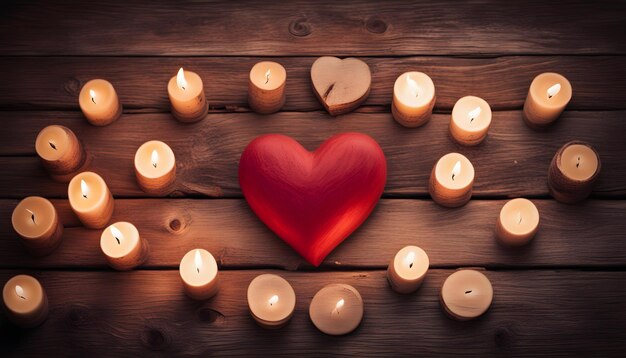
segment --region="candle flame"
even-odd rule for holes
[[[481,114],[482,110],[480,106],[479,106],[472,110],[473,111],[468,112],[468,116],[470,120],[470,123],[472,123],[474,119],[475,119]]]
[[[457,177],[460,173],[461,169],[461,162],[459,161],[457,161],[454,166],[452,170],[452,180],[456,179],[455,178],[456,175]]]
[[[157,165],[159,158],[158,152],[154,149],[151,154],[151,160],[153,167],[157,168]]]
[[[201,255],[200,250],[196,250],[195,255],[195,264],[197,272],[199,273],[199,272],[202,267],[202,259]]]
[[[95,100],[96,96],[96,92],[92,89],[90,89],[89,92],[91,99],[94,104],[96,104]]]
[[[273,295],[268,301],[269,305],[272,306],[277,303],[279,299],[278,295]]]
[[[87,198],[89,194],[89,188],[86,182],[82,179],[81,180],[81,185],[80,183],[81,189],[81,191],[83,198]]]
[[[407,85],[411,94],[415,97],[417,97],[419,93],[419,87],[416,81],[411,78],[410,75],[407,75],[406,79],[407,83]]]
[[[409,266],[409,268],[412,268],[414,263],[415,257],[416,256],[414,251],[410,251],[406,256],[404,261],[405,265]]]
[[[547,89],[548,98],[551,98],[557,94],[558,94],[561,88],[561,84],[557,83]]]
[[[341,299],[337,301],[335,308],[335,312],[336,311],[338,315],[340,310],[344,305],[345,301],[342,297]]]
[[[112,234],[117,241],[118,244],[121,244],[121,240],[124,238],[122,232],[113,225],[111,225],[110,228],[110,230]]]
[[[35,220],[35,216],[34,212],[28,209],[25,210],[30,214],[30,217],[31,219],[34,224],[36,223]]]
[[[269,68],[265,74],[266,80],[265,84],[267,84],[269,81],[271,73],[271,71]]]
[[[187,84],[187,82],[184,75],[184,71],[182,67],[181,67],[178,72],[177,75],[177,83],[178,87],[184,90],[186,90]]]
[[[22,287],[20,285],[16,285],[15,288],[16,295],[22,299],[24,299],[25,301],[26,297],[24,295],[24,291]]]

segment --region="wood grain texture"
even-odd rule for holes
[[[560,204],[552,200],[534,200],[541,216],[539,232],[531,244],[523,248],[508,249],[497,244],[494,233],[497,218],[505,200],[473,200],[464,207],[452,210],[443,208],[428,200],[387,199],[381,201],[368,220],[352,235],[325,259],[321,267],[325,269],[385,268],[398,250],[410,243],[421,247],[428,253],[432,267],[471,266],[494,267],[616,267],[626,265],[626,247],[623,243],[623,234],[626,230],[626,223],[622,219],[626,204],[622,201],[588,201],[576,206]],[[117,199],[112,222],[127,221],[134,223],[151,248],[150,258],[143,267],[177,267],[185,253],[194,248],[205,248],[213,254],[221,268],[244,268],[275,267],[292,270],[313,268],[260,222],[243,199],[203,200],[177,199],[158,199],[125,200]],[[99,246],[100,230],[89,230],[81,227],[65,200],[53,200],[65,228],[61,247],[51,255],[44,258],[33,258],[26,253],[10,226],[10,214],[17,203],[17,200],[0,200],[0,215],[2,227],[8,228],[0,232],[0,268],[50,267],[105,268],[106,263]]]
[[[336,2],[329,0],[320,1],[260,2],[250,1],[236,2],[190,1],[154,2],[147,0],[130,0],[119,4],[92,2],[87,10],[80,1],[13,2],[3,10],[0,23],[0,52],[12,55],[49,54],[60,55],[302,55],[404,55],[427,54],[464,55],[513,54],[626,53],[626,46],[620,35],[626,32],[626,25],[623,20],[626,9],[622,1],[591,2],[582,0],[503,2],[495,0],[459,2],[455,1],[406,1],[398,0],[379,2],[363,0]],[[19,36],[14,36],[15,29],[19,29]]]
[[[387,158],[388,174],[385,196],[426,196],[431,168],[442,155],[457,151],[467,156],[476,169],[474,196],[486,197],[547,196],[547,173],[551,159],[561,145],[573,139],[590,142],[600,153],[603,167],[595,187],[594,195],[604,197],[623,197],[626,193],[626,161],[624,155],[626,128],[623,111],[595,112],[566,111],[556,124],[543,132],[533,131],[524,124],[519,111],[494,112],[489,135],[480,146],[468,148],[457,145],[450,139],[448,131],[449,115],[435,115],[425,126],[415,129],[406,129],[395,122],[390,113],[373,114],[353,113],[334,120],[323,112],[297,113],[277,113],[269,117],[252,114],[212,114],[199,123],[188,125],[179,123],[169,114],[126,114],[114,124],[102,128],[90,126],[78,113],[54,112],[4,112],[0,114],[3,123],[9,123],[0,134],[0,197],[12,198],[36,195],[51,197],[67,197],[67,186],[50,180],[34,154],[34,141],[39,130],[48,124],[60,124],[71,128],[83,142],[88,155],[91,169],[102,175],[115,197],[146,197],[138,187],[134,174],[133,160],[136,149],[147,140],[162,140],[172,147],[177,159],[177,180],[172,195],[241,197],[237,174],[239,157],[245,146],[259,134],[276,133],[292,136],[311,151],[333,134],[352,131],[368,134],[380,144]],[[26,119],[30,125],[22,125]]]
[[[285,66],[287,72],[286,101],[283,111],[307,111],[323,109],[313,92],[310,77],[310,69],[316,57],[278,57],[274,58],[248,57],[86,57],[0,57],[0,68],[6,69],[0,82],[0,107],[6,109],[48,109],[78,110],[78,94],[85,83],[94,78],[105,78],[113,84],[126,111],[156,112],[170,112],[170,105],[166,91],[167,82],[181,66],[197,73],[201,76],[211,111],[249,111],[247,100],[248,74],[253,65],[262,60],[276,61]],[[533,78],[542,72],[555,71],[567,76],[573,87],[574,95],[567,109],[624,109],[626,93],[626,56],[506,56],[491,58],[431,57],[374,58],[370,57],[360,58],[368,64],[372,73],[371,93],[360,111],[389,111],[395,79],[405,71],[419,71],[427,73],[433,80],[436,87],[436,111],[450,110],[458,99],[467,95],[474,95],[485,99],[494,110],[521,109]]]
[[[126,273],[96,272],[34,272],[48,293],[51,314],[41,327],[30,331],[19,330],[3,321],[0,326],[0,341],[5,356],[135,356],[281,356],[399,356],[418,351],[420,356],[565,356],[588,356],[619,357],[626,348],[626,306],[623,302],[626,292],[626,272],[543,271],[485,271],[494,288],[494,302],[485,315],[474,321],[456,322],[446,317],[439,305],[439,289],[452,270],[430,270],[421,289],[412,295],[399,295],[389,288],[383,271],[303,273],[276,272],[291,282],[297,295],[295,315],[287,326],[279,330],[269,331],[258,327],[249,313],[246,300],[246,287],[255,276],[271,271],[220,271],[222,285],[216,297],[204,302],[192,301],[184,295],[178,271],[138,271]],[[312,295],[328,283],[348,283],[360,291],[365,307],[364,319],[356,331],[345,337],[329,337],[316,330],[307,315]],[[4,282],[16,272],[0,271],[0,281]]]

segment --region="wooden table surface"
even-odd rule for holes
[[[39,1],[5,2],[0,14],[0,283],[21,272],[39,277],[50,298],[50,315],[43,325],[30,331],[16,328],[0,315],[0,356],[259,356],[285,355],[432,356],[622,356],[626,350],[626,46],[626,4],[622,1],[397,1],[344,1],[236,2],[131,0],[111,3]],[[376,138],[386,154],[389,173],[383,198],[367,222],[314,269],[258,221],[242,197],[237,178],[238,159],[247,142],[263,133],[280,133],[292,136],[312,151],[331,134],[356,130]],[[150,259],[134,272],[115,272],[107,267],[99,248],[100,231],[84,229],[68,207],[66,184],[52,182],[40,165],[33,146],[38,131],[52,123],[70,127],[84,143],[94,170],[104,177],[116,199],[113,220],[133,221],[152,248]],[[353,113],[333,118],[322,110],[311,89],[309,69],[320,55],[355,56],[370,64],[373,90],[364,105]],[[591,198],[578,205],[559,204],[549,197],[546,182],[548,165],[558,147],[575,138],[592,143],[601,154],[602,170]],[[66,228],[60,249],[39,260],[25,253],[10,224],[10,214],[20,198],[36,194],[52,199]],[[311,324],[307,309],[313,295],[327,283],[349,283],[361,291],[365,304],[365,317],[358,330],[344,337],[325,336]],[[494,286],[494,301],[488,313],[473,322],[456,322],[444,315],[437,298],[444,279],[459,267],[482,267]],[[248,313],[245,291],[253,276],[271,271],[290,280],[298,296],[295,315],[287,327],[273,332],[258,327]],[[540,133],[527,128],[520,114],[530,82],[539,72],[559,71],[571,81],[575,95],[557,124]],[[437,102],[432,120],[423,128],[407,129],[394,122],[389,109],[395,77],[409,69],[428,73],[437,87]],[[426,192],[431,168],[439,157],[450,151],[460,151],[472,161],[477,172],[472,201],[460,209],[445,209],[435,204]],[[132,157],[141,143],[153,139],[165,140],[176,153],[178,176],[175,188],[167,198],[150,197],[135,184]],[[529,247],[504,250],[494,239],[495,220],[506,198],[529,197],[538,205],[542,220],[539,234]],[[279,61],[288,71],[287,101],[282,112],[264,116],[252,113],[247,106],[247,75],[252,65],[262,59]],[[211,112],[203,121],[188,125],[177,122],[170,114],[165,84],[181,65],[202,75]],[[486,98],[494,111],[488,139],[475,148],[459,147],[450,140],[447,129],[454,101],[467,94]],[[184,253],[195,247],[207,248],[218,260],[223,284],[218,296],[205,302],[190,301],[183,293],[177,268]],[[397,250],[410,243],[423,247],[432,263],[424,287],[412,295],[398,295],[389,289],[385,277],[386,266]],[[83,84],[94,77],[111,80],[125,108],[121,118],[108,127],[89,126],[78,108],[77,95]]]

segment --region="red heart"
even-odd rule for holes
[[[283,135],[271,134],[258,137],[251,142],[242,153],[239,166],[239,180],[242,191],[251,208],[265,224],[309,262],[316,266],[338,245],[365,221],[374,208],[382,193],[386,182],[386,162],[382,149],[371,137],[358,133],[342,133],[329,138],[315,152],[309,152],[293,139]]]

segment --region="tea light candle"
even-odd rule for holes
[[[456,142],[462,145],[471,146],[478,145],[486,138],[490,125],[492,117],[491,109],[488,103],[481,98],[473,96],[467,96],[459,99],[455,104],[453,108],[449,130],[452,137]]]
[[[405,72],[396,79],[394,86],[392,105],[392,115],[397,122],[406,127],[418,127],[426,123],[431,117],[435,102],[435,87],[433,82],[429,76],[421,72]]]
[[[140,146],[135,155],[134,164],[137,181],[142,190],[148,193],[157,194],[163,194],[167,193],[175,181],[176,177],[176,166],[174,153],[166,143],[154,140],[147,142]]]
[[[584,200],[590,195],[601,168],[601,163],[599,155],[592,146],[588,143],[580,141],[571,141],[559,149],[553,158],[550,165],[548,173],[548,184],[551,195],[558,201],[564,203],[575,203]]]
[[[147,260],[149,252],[148,244],[144,239],[140,237],[139,232],[133,224],[126,222],[116,222],[108,227],[102,232],[100,242],[101,249],[110,267],[121,271],[130,270],[142,264]]]
[[[364,310],[361,296],[355,288],[346,284],[331,284],[324,287],[316,293],[311,302],[309,310],[310,317],[313,323],[321,332],[331,335],[343,335],[351,332],[358,327],[362,319]]]
[[[440,158],[432,170],[429,182],[429,191],[432,199],[440,205],[447,207],[458,207],[464,205],[469,201],[471,197],[474,178],[474,168],[471,162],[464,156],[458,153],[449,153]]]
[[[48,301],[46,293],[38,280],[31,276],[27,275],[17,275],[8,280],[4,286],[3,291],[3,299],[6,317],[16,325],[26,328],[31,328],[40,325],[46,318],[48,314]]]
[[[539,213],[535,205],[529,200],[522,198],[518,198],[508,201],[502,208],[496,226],[496,236],[502,244],[513,246],[520,246],[526,244],[533,239],[538,229],[539,221]]]
[[[42,164],[54,180],[66,182],[81,168],[85,161],[86,156],[82,145],[76,136],[69,128],[58,125],[52,125],[46,127],[40,131],[36,139],[35,148]]]
[[[102,79],[95,79],[87,82],[82,88],[79,94],[79,105],[85,117],[92,125],[99,126],[104,126],[110,124],[119,118],[122,112],[122,106],[119,101],[116,91],[110,82]]]
[[[569,81],[562,75],[555,73],[543,73],[534,78],[530,86],[523,110],[523,118],[530,127],[540,127],[548,125],[557,119],[561,114],[569,102],[572,96],[572,87]]]
[[[268,61],[264,61],[258,63],[253,66],[249,74],[248,93],[248,101],[252,110],[261,114],[267,114],[277,112],[283,107],[286,98],[285,94],[286,76],[285,68],[279,63]]]
[[[203,83],[199,75],[190,71],[184,71],[181,66],[176,76],[172,77],[168,84],[168,94],[171,104],[171,111],[174,117],[183,122],[196,122],[203,119],[208,114],[208,104],[205,98]]]
[[[179,269],[185,293],[191,298],[197,300],[203,300],[211,298],[217,293],[219,288],[218,269],[216,261],[212,255],[207,251],[203,249],[195,249],[188,252],[183,258],[180,263]]]
[[[262,274],[253,279],[250,284],[247,291],[247,298],[250,311],[252,316],[257,323],[264,328],[273,329],[279,328],[287,324],[293,315],[296,301],[296,295],[291,285],[283,278],[279,276],[271,274]]]
[[[85,227],[93,229],[100,229],[105,227],[109,222],[112,216],[114,207],[114,202],[113,197],[104,180],[97,174],[93,172],[82,172],[75,176],[70,182],[68,186],[68,196],[70,205],[74,212]]]
[[[441,290],[440,300],[443,308],[448,315],[453,318],[462,321],[470,320],[478,317],[488,310],[491,304],[493,297],[493,288],[488,278],[480,272],[473,270],[459,270],[450,275],[445,281]]]
[[[416,246],[406,246],[396,253],[394,258],[388,266],[387,275],[388,280],[393,290],[404,294],[413,292],[420,287],[424,279],[429,266],[429,258],[424,250]]]
[[[59,219],[56,209],[50,201],[44,198],[35,196],[31,196],[24,199],[17,205],[12,214],[12,225],[17,234],[22,238],[22,242],[24,246],[32,255],[39,256],[44,256],[49,254],[55,250],[60,244],[63,231],[63,227]]]

